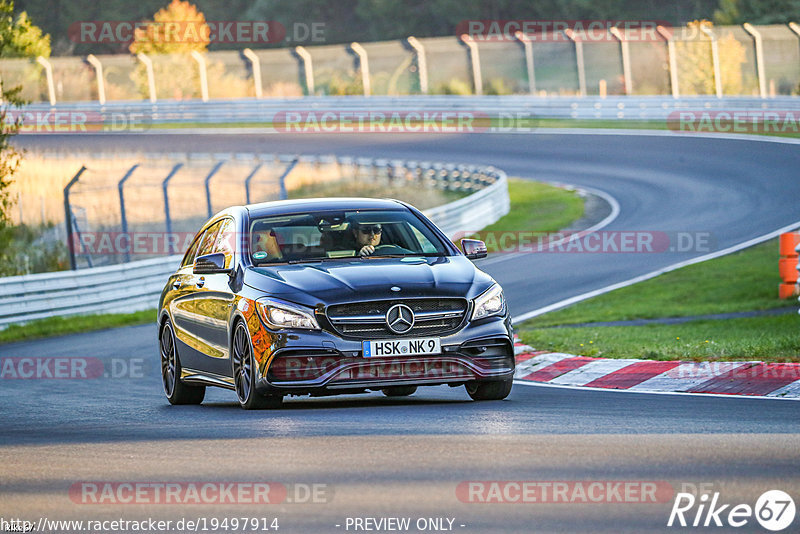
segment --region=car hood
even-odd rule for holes
[[[310,306],[387,298],[401,298],[443,296],[473,298],[491,286],[493,279],[475,267],[471,261],[461,255],[449,257],[345,259],[312,263],[250,267],[245,271],[244,284],[267,295]],[[401,291],[392,291],[391,287],[399,287]]]

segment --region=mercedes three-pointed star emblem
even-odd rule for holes
[[[414,325],[415,319],[413,310],[404,304],[396,304],[389,308],[386,314],[386,324],[391,331],[398,334],[402,334],[408,332]]]

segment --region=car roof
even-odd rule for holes
[[[345,210],[349,211],[358,210],[391,209],[407,209],[404,204],[396,200],[390,199],[358,198],[334,197],[336,198],[318,198],[274,201],[244,206],[251,218],[290,213],[298,213],[331,210]]]

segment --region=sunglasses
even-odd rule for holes
[[[377,235],[381,234],[382,230],[381,225],[363,225],[359,227],[359,231],[364,234],[370,234]]]

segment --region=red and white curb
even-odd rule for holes
[[[516,341],[515,348],[517,366],[515,376],[516,381],[533,382],[558,386],[596,388],[642,392],[735,395],[739,396],[800,399],[800,363],[728,362],[692,362],[596,358],[540,351]]]

